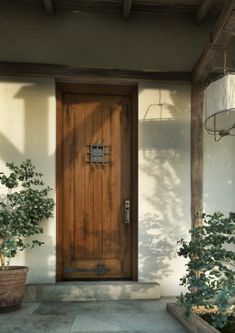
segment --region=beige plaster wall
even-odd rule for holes
[[[209,135],[204,130],[204,164],[203,169],[204,173],[203,178],[204,210],[205,213],[212,214],[217,211],[222,212],[227,217],[231,211],[235,214],[235,137],[233,136],[224,137],[219,142],[215,142],[213,136]],[[227,245],[228,249],[235,251],[235,245]]]
[[[27,158],[31,158],[36,167],[45,174],[45,182],[55,190],[55,89],[54,80],[50,79],[34,78],[30,78],[0,77],[0,169],[4,170],[5,166],[5,162],[20,162]],[[27,265],[30,269],[28,277],[28,282],[54,282],[55,270],[55,251],[56,225],[55,218],[42,223],[44,234],[39,238],[46,243],[41,247],[19,253],[13,263]],[[55,196],[55,191],[51,196]]]
[[[209,36],[214,20],[210,19],[205,21],[203,25],[197,26],[191,15],[141,14],[133,13],[130,20],[124,22],[120,12],[72,12],[58,9],[54,18],[47,15],[43,9],[40,1],[35,1],[35,5],[30,5],[22,1],[11,3],[11,1],[0,1],[0,20],[1,24],[0,35],[1,44],[0,61],[9,61],[37,63],[62,64],[90,67],[97,67],[129,69],[139,70],[144,69],[164,71],[191,71],[199,56]]]
[[[140,82],[139,87],[139,277],[140,281],[156,281],[160,283],[162,296],[176,295],[180,293],[179,280],[185,271],[184,267],[185,261],[177,257],[177,240],[188,237],[188,231],[191,227],[190,206],[190,113],[190,85],[168,84],[163,84],[151,82]]]
[[[235,137],[231,136],[225,137],[218,142],[215,142],[213,136],[208,135],[206,131],[204,131],[204,189],[203,187],[204,195],[204,211],[209,214],[210,214],[216,211],[220,211],[227,215],[231,212],[235,212],[235,141]]]
[[[190,217],[190,85],[164,84],[142,81],[139,85],[139,281],[158,281],[161,285],[161,295],[175,295],[179,293],[179,279],[184,271],[184,261],[176,257],[176,241],[182,237],[187,237],[191,222]],[[4,168],[5,161],[21,161],[26,157],[31,158],[41,171],[45,174],[45,178],[51,187],[55,189],[55,85],[53,80],[38,78],[16,78],[6,77],[0,79],[0,151],[0,169]],[[49,221],[44,222],[44,233],[40,239],[46,242],[43,247],[25,251],[17,256],[14,262],[18,264],[27,264],[30,268],[28,282],[35,283],[53,283],[55,279],[55,246],[56,242],[55,217]]]

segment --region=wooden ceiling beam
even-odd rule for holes
[[[135,80],[139,80],[143,79],[150,80],[167,81],[190,82],[192,81],[191,73],[187,72],[167,72],[136,70],[127,70],[107,68],[86,68],[74,66],[61,65],[47,64],[25,63],[4,62],[0,62],[0,75],[32,76],[47,77],[55,78],[60,79],[68,78],[75,79],[84,77],[95,78],[115,78]]]
[[[222,60],[221,56],[223,55],[222,51],[225,50],[228,44],[231,39],[235,34],[235,0],[227,1],[218,19],[212,32],[209,40],[200,57],[193,70],[193,81],[199,83],[204,83],[208,77],[208,76],[219,64],[222,68],[223,63],[218,61]]]
[[[197,24],[201,24],[207,15],[215,0],[202,0],[202,2],[198,10],[197,11],[195,18]]]
[[[132,1],[133,0],[123,0],[123,19],[125,20],[129,19],[131,13]]]
[[[53,0],[41,0],[44,8],[47,14],[51,16],[55,15],[55,8]]]

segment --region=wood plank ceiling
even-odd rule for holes
[[[225,4],[226,0],[40,0],[47,14],[52,15],[56,14],[56,10],[61,8],[73,11],[97,11],[101,10],[112,11],[119,11],[122,15],[123,19],[129,19],[132,13],[139,12],[166,13],[171,13],[190,14],[195,16],[195,21],[200,24],[208,15],[218,14]],[[26,2],[32,2],[35,0],[20,0]]]

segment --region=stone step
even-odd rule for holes
[[[123,300],[146,299],[160,299],[160,285],[157,283],[143,283],[123,281],[118,282],[108,281],[104,281],[100,282],[62,282],[54,284],[35,284],[27,285],[26,288],[24,302],[49,302],[72,301],[91,301],[100,300],[98,301],[107,300]]]

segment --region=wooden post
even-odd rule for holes
[[[192,84],[191,99],[191,207],[192,225],[193,227],[197,226],[202,225],[202,218],[200,217],[203,209],[203,89],[201,85],[197,84]]]
[[[224,8],[223,8],[212,32],[210,38],[201,55],[193,70],[193,81],[196,83],[202,83],[206,81],[210,73],[214,71],[216,67],[223,67],[223,50],[225,50],[235,33],[235,0],[226,1]]]

